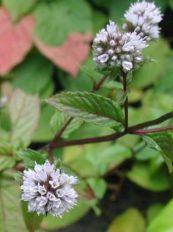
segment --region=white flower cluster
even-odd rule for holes
[[[126,21],[125,27],[136,31],[136,32],[140,34],[140,36],[145,37],[149,40],[155,39],[159,37],[160,31],[160,29],[158,25],[161,21],[162,19],[162,15],[160,9],[157,7],[156,7],[154,3],[151,3],[144,1],[140,2],[139,2],[132,4],[131,5],[129,9],[125,14],[125,18],[127,22]]]
[[[155,38],[158,38],[160,30],[158,24],[161,20],[162,16],[160,12],[160,9],[156,7],[154,3],[149,3],[145,1],[141,1],[131,5],[129,9],[125,14],[126,23],[125,26],[126,31],[121,31],[118,27],[114,22],[110,21],[106,28],[101,30],[96,36],[93,42],[93,58],[97,65],[102,68],[111,68],[116,66],[120,67],[122,71],[127,72],[131,71],[137,68],[143,60],[142,50],[148,46],[148,41]]]
[[[60,217],[66,212],[70,209],[73,208],[77,201],[78,196],[76,192],[73,188],[73,185],[77,183],[77,178],[73,176],[70,176],[64,173],[59,169],[56,170],[54,165],[46,161],[44,165],[40,165],[36,164],[34,170],[30,169],[24,172],[23,181],[23,185],[21,186],[22,192],[22,200],[28,202],[28,211],[33,212],[37,212],[37,214],[51,214],[54,216],[58,216]]]
[[[117,26],[114,22],[110,21],[110,22],[106,27],[106,29],[102,29],[96,36],[93,43],[93,52],[94,60],[99,66],[104,67],[110,66],[111,67],[118,66],[122,68],[124,72],[127,72],[137,67],[139,63],[143,61],[143,57],[141,51],[143,48],[147,47],[147,45],[146,41],[139,36],[136,32],[124,32],[126,33],[121,32]]]

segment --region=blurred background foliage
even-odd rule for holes
[[[134,0],[5,0],[1,0],[0,17],[0,96],[9,98],[7,107],[0,108],[0,231],[12,232],[27,231],[22,219],[19,197],[19,187],[14,179],[14,171],[8,171],[13,167],[20,166],[20,157],[15,155],[20,149],[29,147],[37,150],[52,139],[65,120],[64,115],[56,112],[49,106],[44,104],[42,100],[62,90],[79,91],[91,90],[94,82],[100,79],[102,74],[97,71],[92,61],[92,53],[91,49],[92,39],[97,31],[101,29],[110,19],[116,21],[119,25],[123,25],[123,14]],[[80,180],[79,188],[80,196],[80,201],[78,205],[61,219],[48,216],[42,221],[41,228],[37,231],[53,230],[67,232],[77,231],[140,232],[173,232],[173,203],[172,199],[173,179],[160,155],[160,151],[156,151],[145,147],[145,143],[137,136],[126,136],[115,143],[88,145],[55,150],[54,154],[57,159],[61,159],[63,166],[79,176]],[[162,32],[162,38],[145,50],[145,54],[153,62],[146,62],[140,70],[135,71],[129,90],[130,108],[129,120],[131,125],[156,118],[172,110],[173,104],[173,0],[155,0],[156,4],[161,7],[164,16],[161,24]],[[97,136],[109,133],[112,129],[102,128],[74,120],[64,133],[62,138],[83,138]],[[99,93],[114,99],[120,100],[119,84],[113,77],[110,81],[106,82]],[[23,216],[31,221],[37,220],[34,215],[25,216],[26,211]],[[30,158],[26,156],[21,158],[27,163]],[[95,213],[91,212],[81,220],[92,208]],[[80,223],[70,225],[80,219]],[[163,124],[170,125],[172,120]]]

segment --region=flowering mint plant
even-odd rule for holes
[[[52,163],[54,159],[53,154],[54,149],[68,146],[113,141],[127,134],[133,134],[147,137],[148,143],[153,143],[155,148],[160,150],[164,153],[164,157],[170,171],[172,171],[172,160],[169,156],[164,145],[157,136],[158,132],[169,130],[171,128],[155,128],[154,126],[172,117],[172,113],[169,113],[155,120],[146,122],[129,127],[128,112],[128,75],[136,69],[141,67],[145,59],[143,54],[143,50],[150,45],[150,41],[158,38],[160,32],[159,23],[162,19],[162,15],[159,8],[153,3],[142,1],[131,5],[124,15],[125,19],[123,29],[120,29],[116,23],[110,20],[104,29],[97,33],[93,41],[93,60],[100,71],[114,73],[115,68],[119,68],[119,81],[122,82],[122,89],[124,92],[124,96],[123,106],[114,100],[107,97],[96,94],[97,91],[101,89],[105,82],[110,80],[109,74],[106,74],[99,82],[94,84],[92,92],[65,92],[55,95],[45,101],[63,114],[64,123],[52,141],[44,148],[48,153],[48,158]],[[22,190],[22,200],[28,201],[28,210],[40,214],[51,214],[54,216],[61,216],[76,204],[78,195],[72,186],[77,182],[77,177],[69,176],[59,170],[55,170],[55,166],[47,161],[42,165],[35,165],[34,170],[24,171]],[[84,122],[91,123],[101,126],[107,126],[117,131],[112,134],[99,137],[94,137],[75,140],[60,140],[64,132],[73,124],[76,119],[79,124],[77,128]]]

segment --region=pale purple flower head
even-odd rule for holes
[[[78,195],[76,191],[74,190],[73,185],[77,183],[77,178],[66,174],[59,169],[56,169],[54,165],[49,163],[49,161],[47,161],[42,165],[35,164],[34,170],[29,169],[24,171],[23,180],[23,185],[21,186],[22,192],[22,200],[28,202],[28,212],[35,212],[38,214],[50,214],[54,216],[61,217],[68,211],[76,205]]]
[[[124,14],[126,20],[125,27],[125,28],[130,30],[135,31],[142,37],[144,37],[148,40],[152,40],[158,38],[160,33],[160,29],[158,24],[160,23],[162,19],[162,15],[160,9],[153,3],[142,0],[144,1],[139,1],[133,4],[131,4],[130,8],[126,11],[125,16]]]
[[[142,38],[135,32],[121,32],[118,27],[114,22],[110,21],[106,28],[101,30],[96,36],[93,42],[93,58],[97,65],[102,68],[109,68],[117,66],[121,68],[124,72],[128,72],[138,67],[139,65],[143,60],[142,52],[141,52],[147,45],[146,41]]]

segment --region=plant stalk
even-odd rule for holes
[[[123,88],[124,93],[126,96],[124,104],[124,110],[125,118],[124,127],[126,133],[128,129],[128,97],[127,93],[128,89],[127,82],[127,77],[126,72],[125,74],[122,70],[121,75],[122,73]]]

